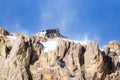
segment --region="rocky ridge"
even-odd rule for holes
[[[73,41],[66,38],[60,34],[58,29],[54,29],[48,30],[43,31],[30,36],[26,36],[18,33],[14,34],[9,33],[9,32],[1,27],[0,30],[0,80],[120,80],[120,43],[119,43],[115,41],[108,42],[108,44],[102,49],[104,50],[99,49],[99,45],[95,42],[89,42],[83,43],[79,41]]]

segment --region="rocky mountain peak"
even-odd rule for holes
[[[108,44],[101,50],[96,42],[89,42],[85,43],[81,41],[74,41],[67,38],[66,38],[60,34],[59,29],[48,29],[30,36],[26,36],[18,33],[12,34],[2,28],[0,28],[0,76],[0,80],[120,80],[120,45],[118,42],[114,41],[108,42]]]
[[[9,35],[9,32],[3,28],[1,26],[0,28],[0,34],[2,35],[6,35],[4,36]]]
[[[64,37],[61,33],[60,35],[59,29],[55,28],[57,29],[47,29],[42,31],[35,34],[37,36],[45,37],[51,39],[58,37],[64,38]]]

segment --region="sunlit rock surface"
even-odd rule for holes
[[[45,30],[41,32],[34,34],[30,36],[26,36],[21,34],[15,33],[17,34],[12,34],[6,30],[1,27],[0,30],[0,80],[120,80],[120,45],[118,42],[114,41],[108,42],[108,44],[101,50],[96,42],[86,42],[70,40],[60,34],[58,29],[55,29]]]

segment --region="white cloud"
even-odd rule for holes
[[[21,25],[17,23],[13,26],[14,30],[13,32],[17,33],[16,32],[26,35],[29,35],[29,32],[20,26]]]
[[[65,33],[67,29],[68,30],[69,29],[71,24],[72,24],[75,17],[75,11],[71,9],[71,5],[69,1],[70,0],[51,0],[50,2],[48,1],[43,7],[42,5],[42,9],[40,11],[40,17],[42,25],[43,30],[44,29],[49,28],[56,28],[56,27],[60,29],[61,31],[61,32]]]
[[[86,42],[94,41],[98,43],[100,42],[100,37],[95,34],[90,35],[92,34],[82,34],[84,35],[79,34],[75,34],[69,38],[71,38],[71,39],[79,41]]]
[[[85,42],[91,41],[95,41],[99,43],[100,42],[100,38],[97,34],[97,33],[93,33],[95,34],[92,33],[90,34],[86,32],[86,34],[82,34],[83,32],[79,34],[79,32],[72,31],[73,28],[77,28],[79,26],[74,27],[76,26],[70,26],[76,23],[75,21],[77,18],[76,16],[78,12],[74,9],[74,7],[72,3],[72,1],[68,0],[51,0],[49,3],[49,1],[44,4],[41,8],[40,13],[40,17],[41,21],[40,19],[41,22],[40,22],[42,26],[42,29],[51,28],[56,28],[56,27],[60,29],[61,31],[61,33],[65,34],[67,36],[71,39],[75,40],[79,40]],[[75,33],[72,35],[68,34],[68,33],[72,33],[70,34]],[[86,26],[86,23],[82,23],[85,24]],[[94,32],[94,28],[93,30],[91,29]],[[83,27],[80,28],[82,29]],[[88,26],[90,26],[89,24]],[[83,30],[79,30],[81,31]],[[90,32],[89,30],[88,32]]]
[[[90,40],[89,38],[88,40],[88,35],[85,34],[81,40],[81,41],[85,42],[89,42]]]

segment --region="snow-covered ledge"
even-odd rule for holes
[[[58,44],[56,40],[49,40],[46,42],[41,42],[43,45],[43,52],[46,53],[44,52],[54,51],[57,47]]]

